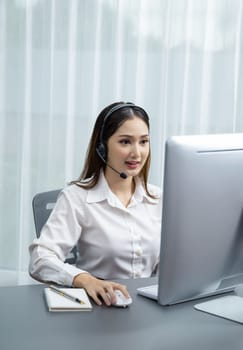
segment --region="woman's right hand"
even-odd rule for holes
[[[73,282],[73,286],[77,288],[84,288],[90,297],[95,301],[97,305],[102,305],[102,299],[106,305],[110,306],[111,304],[116,302],[116,297],[114,293],[115,290],[119,290],[123,293],[125,297],[129,298],[130,296],[125,285],[110,281],[105,280],[101,280],[95,277],[88,273],[81,273],[74,277]],[[106,296],[108,292],[109,296]]]

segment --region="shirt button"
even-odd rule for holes
[[[135,252],[136,256],[140,257],[142,254],[141,250],[136,250]]]

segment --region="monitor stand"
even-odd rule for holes
[[[219,286],[219,290],[223,290],[229,286],[235,285],[231,288],[234,290],[235,294],[231,295],[221,296],[208,301],[207,301],[194,305],[194,309],[201,311],[223,318],[236,322],[243,324],[243,280],[242,275],[237,275],[230,277],[223,280],[222,281]]]
[[[242,284],[243,286],[243,274],[238,274],[223,279],[213,283],[200,293],[190,298],[176,301],[175,304],[188,301],[202,298],[207,297],[214,296],[231,292],[233,292],[237,286]],[[151,299],[158,300],[158,284],[153,284],[155,285],[152,285],[141,287],[137,289],[138,294],[147,297]],[[242,293],[242,298],[243,296],[243,291]]]
[[[194,305],[194,309],[205,312],[209,314],[223,318],[243,324],[243,299],[241,296],[235,295],[226,295],[224,296],[218,297],[214,299],[207,301]]]

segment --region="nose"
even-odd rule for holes
[[[138,158],[140,156],[140,152],[141,152],[139,143],[134,143],[132,146],[131,150],[131,154],[134,158]]]

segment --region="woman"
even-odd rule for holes
[[[83,171],[79,179],[73,182],[62,191],[53,210],[38,239],[34,240],[30,247],[31,256],[29,270],[31,276],[38,280],[76,287],[85,288],[90,297],[100,306],[103,301],[107,306],[115,302],[115,289],[120,290],[126,297],[130,297],[125,285],[109,281],[115,279],[143,277],[149,277],[156,272],[159,256],[161,206],[160,189],[147,183],[150,161],[149,126],[149,119],[147,114],[142,108],[131,103],[118,102],[106,107],[97,118],[91,138]],[[76,266],[64,263],[65,258],[69,252],[77,244],[79,256]]]

